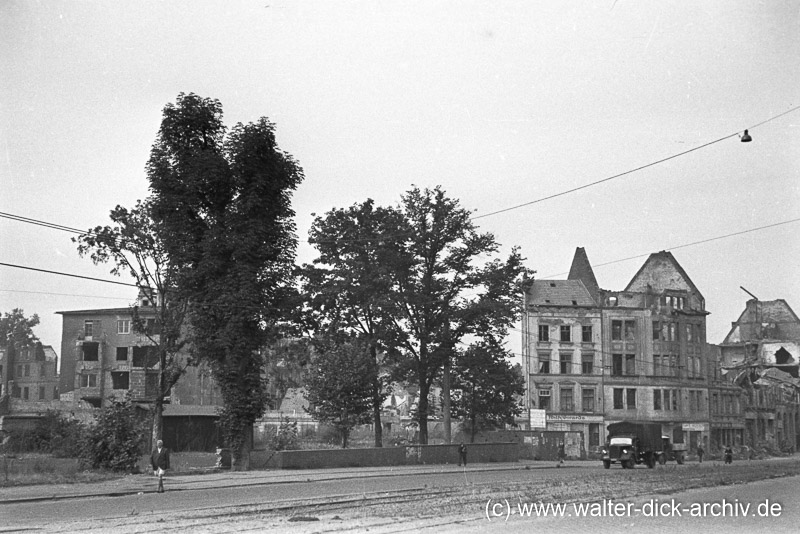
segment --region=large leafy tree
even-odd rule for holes
[[[7,344],[25,346],[35,343],[40,339],[33,333],[33,328],[37,326],[40,321],[38,315],[34,314],[29,317],[25,317],[24,310],[16,308],[9,312],[5,312],[0,319],[0,344]]]
[[[220,417],[225,435],[232,448],[236,468],[248,469],[252,439],[252,424],[264,411],[267,399],[263,357],[260,350],[277,331],[292,278],[296,240],[290,196],[303,177],[302,170],[292,157],[278,148],[275,137],[275,125],[265,118],[245,125],[237,124],[229,133],[222,122],[222,107],[219,101],[190,94],[179,94],[176,103],[165,106],[160,129],[147,166],[152,196],[153,218],[162,230],[163,243],[170,260],[179,271],[178,289],[189,302],[192,345],[197,355],[209,361],[226,405]]]
[[[369,341],[352,340],[347,342],[329,344],[323,343],[318,345],[318,355],[314,360],[310,368],[306,383],[309,405],[308,411],[314,419],[330,424],[338,430],[342,439],[342,449],[347,447],[350,433],[353,427],[369,422],[372,407],[373,385],[372,377],[374,373],[375,361],[369,350]]]
[[[489,343],[476,342],[459,354],[453,367],[454,375],[451,410],[454,416],[462,418],[473,442],[477,431],[481,428],[494,428],[514,423],[514,417],[522,413],[517,398],[524,393],[524,379],[511,365],[508,359],[510,355],[500,347]]]
[[[131,307],[132,325],[135,333],[145,336],[156,349],[158,357],[158,387],[154,403],[151,446],[155,447],[156,441],[162,437],[164,400],[170,395],[172,389],[192,361],[182,350],[186,344],[185,320],[187,315],[187,301],[177,290],[178,272],[166,253],[159,226],[152,220],[150,200],[141,201],[131,210],[118,206],[109,214],[113,225],[97,226],[72,241],[77,242],[80,256],[89,256],[95,264],[108,263],[112,265],[111,273],[118,276],[124,274],[131,276],[142,294],[153,304],[145,315],[155,314],[155,322],[149,324],[136,305]]]
[[[421,190],[415,187],[403,196],[401,208],[410,231],[403,239],[407,256],[404,268],[393,270],[394,279],[392,296],[397,306],[394,325],[394,337],[402,346],[404,357],[398,368],[407,379],[415,381],[419,390],[417,417],[421,443],[427,444],[428,398],[432,384],[441,376],[445,360],[451,357],[454,345],[469,336],[480,336],[486,343],[501,344],[520,312],[520,294],[522,281],[532,272],[525,268],[519,250],[514,248],[506,259],[495,258],[481,264],[480,260],[491,257],[499,251],[499,245],[491,233],[479,233],[471,218],[470,212],[460,206],[458,201],[447,197],[441,188]]]
[[[372,419],[375,435],[375,447],[382,447],[381,410],[387,394],[388,376],[386,369],[388,361],[382,356],[394,350],[392,334],[394,304],[391,297],[393,271],[402,270],[406,256],[403,252],[403,238],[408,232],[403,215],[395,209],[375,207],[372,199],[345,209],[335,209],[316,219],[311,228],[309,241],[320,252],[313,265],[304,266],[304,291],[308,298],[309,310],[316,334],[329,338],[342,335],[359,337],[364,342],[375,365],[363,368],[371,372],[372,396]]]

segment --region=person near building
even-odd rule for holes
[[[702,446],[703,445],[698,445],[697,450],[697,454],[699,462],[700,463],[702,463],[703,460],[704,450]]]
[[[169,451],[163,444],[162,440],[157,440],[157,446],[153,451],[151,455],[151,462],[155,477],[158,476],[159,483],[157,493],[164,493],[163,477],[166,470],[170,468],[169,461]]]
[[[563,464],[566,457],[565,447],[565,443],[563,441],[559,443],[558,452],[559,465]]]
[[[467,450],[466,445],[462,442],[459,446],[458,450],[459,456],[459,461],[458,465],[461,466],[463,462],[464,467],[465,466],[467,465]]]

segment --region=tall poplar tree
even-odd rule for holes
[[[252,447],[252,424],[264,413],[267,397],[264,363],[260,350],[275,332],[282,318],[284,305],[292,278],[297,241],[291,205],[291,195],[303,178],[302,170],[292,157],[278,148],[275,137],[275,125],[265,118],[245,125],[238,123],[228,133],[222,121],[222,106],[218,100],[180,93],[176,103],[164,107],[161,126],[147,166],[155,222],[163,226],[165,248],[172,262],[179,268],[178,289],[188,300],[192,345],[198,357],[208,360],[221,391],[225,406],[220,418],[224,433],[232,449],[236,468],[249,469],[249,453]]]

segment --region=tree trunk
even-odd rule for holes
[[[419,438],[419,444],[428,445],[428,428],[427,424],[428,420],[428,395],[430,386],[425,376],[421,375],[419,395],[418,410]]]
[[[450,358],[448,353],[444,366],[444,372],[442,382],[442,396],[443,400],[442,405],[445,444],[451,444],[451,418],[450,379]]]
[[[154,406],[153,422],[152,427],[151,442],[151,450],[156,448],[157,442],[158,440],[163,439],[163,399],[156,399]]]
[[[382,427],[381,414],[382,408],[380,396],[380,384],[376,381],[374,388],[373,399],[373,415],[374,433],[375,447],[382,447]]]
[[[374,433],[375,447],[382,447],[382,430],[381,413],[382,409],[381,388],[381,384],[379,376],[379,368],[377,358],[377,348],[373,342],[370,348],[372,359],[375,365],[375,374],[373,384],[373,415]]]
[[[232,463],[232,471],[248,471],[250,468],[250,455],[253,445],[253,423],[247,425],[243,431],[243,442],[239,451],[231,451],[237,453],[232,455],[234,460]]]

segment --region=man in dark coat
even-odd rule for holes
[[[168,449],[164,447],[162,440],[158,440],[156,449],[154,449],[151,455],[151,463],[153,468],[154,474],[159,477],[158,493],[164,493],[163,480],[164,473],[169,467],[169,453]]]
[[[467,465],[467,450],[466,445],[462,442],[459,446],[458,450],[459,456],[459,461],[458,465],[461,466],[463,462],[464,467],[465,466]]]

